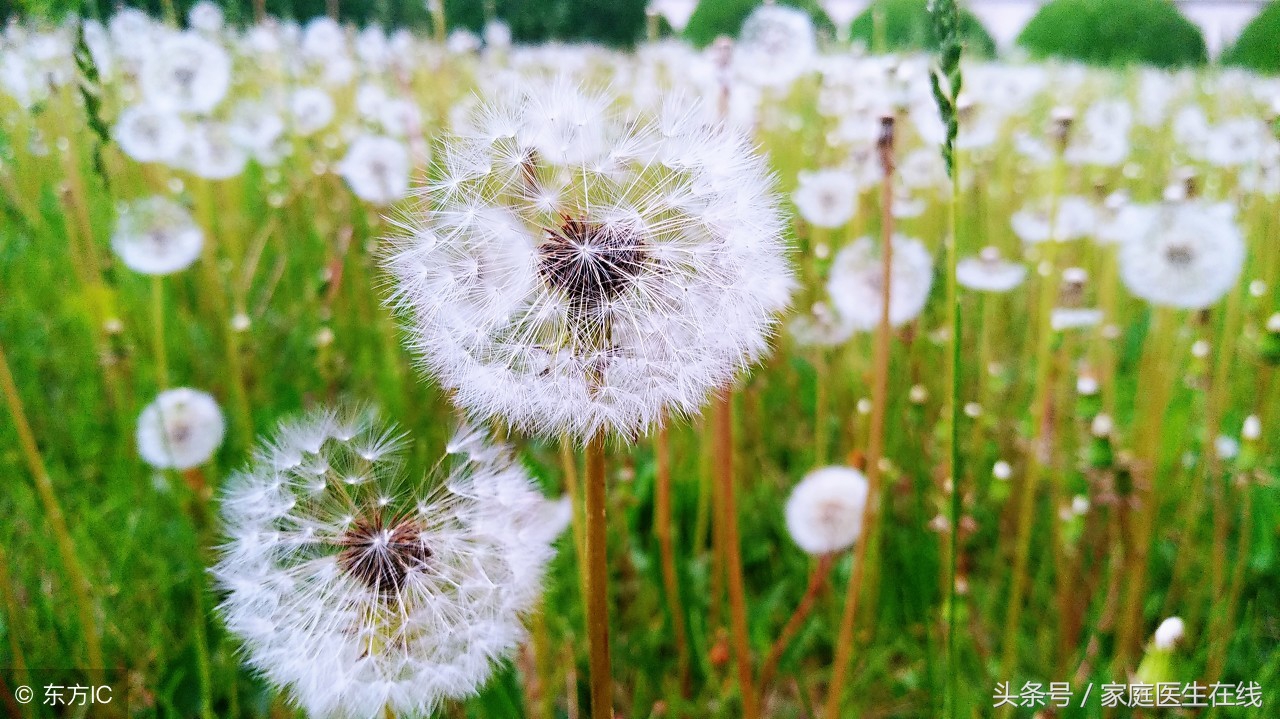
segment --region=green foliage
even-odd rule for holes
[[[1024,30],[1018,41],[1034,57],[1059,57],[1102,65],[1147,64],[1162,67],[1176,67],[1205,64],[1207,57],[1205,42],[1199,30],[1167,0],[1055,0],[1040,10]]]
[[[744,21],[754,8],[762,4],[757,0],[702,0],[692,16],[683,36],[696,46],[708,45],[718,37],[723,35],[732,37],[737,35]],[[822,11],[816,0],[782,0],[779,4],[797,7],[809,13],[818,28],[831,29],[831,24]]]
[[[644,36],[644,0],[492,0],[493,14],[509,23],[516,41],[537,42],[553,39],[597,42],[617,46],[629,46]],[[59,19],[76,12],[92,17],[108,17],[117,5],[137,7],[156,17],[163,17],[165,0],[87,0],[83,3],[66,0],[0,0],[0,18],[13,15]],[[368,0],[336,0],[340,19],[360,26],[378,24],[387,27],[430,28],[431,20],[424,1]],[[486,0],[444,0],[449,28],[482,29],[486,19]],[[264,0],[268,15],[303,21],[326,14],[326,0]],[[253,21],[253,0],[216,0],[230,23],[241,24]],[[183,18],[196,0],[172,0],[177,13]]]
[[[1269,4],[1244,30],[1233,47],[1223,54],[1222,62],[1266,73],[1280,73],[1280,0],[1276,0]]]
[[[926,0],[876,0],[871,6],[852,22],[850,38],[865,42],[867,47],[877,51],[937,50],[939,44],[937,36],[932,27]],[[968,55],[982,57],[994,57],[996,48],[994,41],[974,15],[963,10],[960,14],[960,35]]]

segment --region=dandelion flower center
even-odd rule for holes
[[[357,518],[351,527],[336,540],[342,548],[337,561],[344,571],[373,590],[386,593],[398,593],[410,572],[423,567],[432,556],[432,552],[425,542],[421,528],[410,518],[393,518],[389,521],[380,513],[375,516]]]
[[[1172,265],[1178,267],[1186,267],[1191,265],[1195,259],[1193,250],[1190,246],[1183,244],[1172,244],[1166,250],[1165,255],[1168,262]]]
[[[547,239],[539,247],[539,268],[545,282],[552,288],[563,292],[577,309],[595,308],[617,297],[641,274],[645,260],[645,254],[639,234],[626,225],[592,222],[585,219],[565,216],[561,228],[547,231]]]

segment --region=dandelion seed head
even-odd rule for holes
[[[850,467],[832,466],[815,470],[806,475],[793,489],[786,503],[785,512],[787,528],[793,540],[805,552],[816,555],[828,554],[844,550],[858,539],[862,530],[862,516],[868,493],[868,482],[862,473]]]
[[[547,518],[560,512],[560,503],[544,499],[506,448],[496,448],[482,461],[458,455],[447,473],[412,482],[402,471],[398,459],[405,437],[364,412],[317,411],[283,425],[258,451],[251,464],[231,478],[221,505],[226,540],[213,573],[227,596],[219,608],[229,629],[243,641],[247,661],[313,717],[378,717],[388,710],[399,716],[429,715],[441,701],[472,695],[525,635],[520,617],[534,607],[561,523]],[[370,445],[387,450],[367,460]],[[309,470],[318,470],[328,481],[319,481]],[[485,442],[472,429],[472,443]]]
[[[1234,207],[1224,203],[1215,204],[1196,200],[1161,205],[1157,216],[1144,234],[1130,238],[1121,244],[1119,252],[1120,278],[1133,294],[1154,304],[1185,309],[1202,309],[1210,306],[1223,297],[1239,278],[1245,260],[1245,246],[1242,234],[1234,218]]]
[[[199,258],[203,245],[203,232],[185,207],[163,196],[153,196],[126,203],[120,207],[112,239],[113,250],[125,265],[132,270],[149,275],[166,275],[185,269]]]
[[[833,260],[827,286],[833,305],[856,330],[866,331],[878,326],[883,305],[883,271],[879,248],[868,238],[861,238],[839,251]],[[919,240],[898,235],[893,238],[890,278],[889,319],[892,326],[899,326],[916,318],[924,310],[933,282],[932,256]]]
[[[136,440],[139,453],[146,462],[157,469],[189,469],[206,463],[221,445],[225,432],[223,416],[215,399],[205,392],[188,388],[175,388],[163,392],[139,414],[136,432]]]
[[[403,313],[425,365],[463,407],[480,418],[501,417],[525,431],[589,436],[603,430],[631,436],[644,432],[662,417],[696,413],[710,392],[724,386],[765,351],[776,315],[787,303],[794,280],[785,259],[778,203],[765,165],[743,135],[707,121],[700,105],[677,98],[666,99],[657,110],[623,114],[608,97],[558,79],[507,89],[475,108],[439,152],[440,177],[427,187],[424,211],[407,218],[384,263],[393,278],[392,303]]]
[[[1001,293],[1010,291],[1020,285],[1027,275],[1027,269],[1024,265],[1002,259],[999,250],[994,247],[987,247],[982,250],[978,257],[963,258],[957,263],[956,276],[958,283],[967,288],[978,291]]]

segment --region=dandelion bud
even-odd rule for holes
[[[1159,625],[1154,634],[1153,641],[1155,648],[1162,650],[1170,650],[1184,637],[1185,625],[1182,619],[1176,616],[1167,618]]]
[[[794,542],[807,553],[817,555],[833,553],[846,549],[858,539],[862,530],[862,517],[869,490],[867,480],[861,472],[849,467],[831,466],[812,471],[794,487],[787,501],[785,511],[787,528]]]
[[[1265,327],[1265,331],[1260,338],[1260,353],[1263,359],[1271,364],[1280,364],[1280,313],[1275,313],[1268,318]]]
[[[1247,441],[1256,441],[1260,439],[1262,430],[1260,418],[1256,415],[1250,415],[1245,419],[1242,429],[1242,437]]]
[[[318,348],[324,348],[330,346],[333,342],[335,338],[333,331],[330,327],[324,326],[316,334],[313,341]]]
[[[1098,414],[1093,420],[1091,424],[1091,432],[1096,437],[1103,438],[1108,437],[1113,433],[1114,425],[1112,418],[1106,414]]]
[[[1012,467],[1006,460],[998,460],[993,466],[992,473],[994,478],[1001,481],[1005,481],[1009,480],[1012,474]]]
[[[1090,501],[1085,495],[1075,495],[1072,500],[1071,505],[1071,509],[1074,514],[1078,516],[1082,516],[1088,512],[1090,508]]]
[[[928,400],[928,392],[924,385],[916,384],[911,387],[909,391],[909,401],[913,404],[918,405],[922,405]]]

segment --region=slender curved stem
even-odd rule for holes
[[[82,566],[61,506],[54,489],[26,415],[18,390],[11,373],[3,347],[0,344],[0,389],[3,393],[17,432],[21,449],[33,478],[37,493],[44,508],[47,521],[69,580],[86,645],[87,673],[94,686],[104,683],[104,660],[90,593],[91,586]]]
[[[607,535],[604,434],[598,432],[588,443],[586,453],[585,488],[585,552],[587,589],[586,610],[589,653],[591,710],[593,719],[613,719],[611,667],[609,640]]]
[[[776,672],[777,667],[783,654],[797,635],[811,613],[819,595],[825,586],[833,564],[833,555],[827,554],[821,556],[811,571],[807,588],[800,602],[773,644],[761,670],[759,683],[762,696],[762,703]]]

